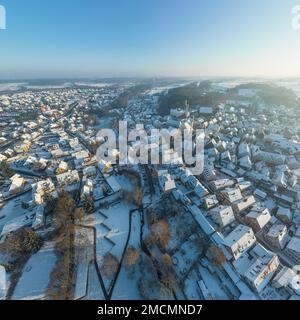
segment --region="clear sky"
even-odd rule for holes
[[[296,76],[300,76],[300,30],[296,31],[291,27],[292,14],[291,10],[294,5],[300,4],[300,0],[0,0],[0,5],[6,6],[7,18],[7,30],[0,30],[0,78],[45,77],[167,76]]]

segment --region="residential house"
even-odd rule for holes
[[[294,237],[288,242],[285,252],[288,256],[292,258],[295,262],[300,263],[300,238]]]
[[[221,205],[209,211],[210,214],[212,218],[217,225],[222,228],[233,222],[235,219],[233,211],[231,207],[232,206],[227,206]]]
[[[249,251],[249,255],[252,262],[249,268],[245,272],[243,276],[246,281],[256,292],[260,293],[266,286],[270,281],[274,274],[278,268],[280,263],[277,255],[273,252],[269,251],[259,244],[257,244],[253,249]]]
[[[249,250],[255,243],[256,242],[256,238],[253,231],[250,227],[243,225],[239,225],[225,238],[224,242],[224,245],[228,248],[230,252],[233,256],[235,260],[237,259],[243,254]]]
[[[232,204],[233,209],[235,213],[240,213],[244,211],[254,205],[255,203],[256,202],[254,197],[253,196],[249,196],[242,199]]]
[[[11,184],[9,189],[9,193],[12,195],[18,194],[19,193],[23,191],[26,183],[26,180],[18,174],[16,174],[10,178]]]
[[[290,223],[292,220],[292,214],[289,208],[282,207],[278,207],[276,215],[280,220],[286,223]]]
[[[253,210],[248,213],[244,218],[245,223],[251,227],[255,231],[253,232],[257,232],[259,231],[270,221],[271,217],[269,210],[266,208],[261,211],[259,210]]]
[[[286,225],[282,224],[274,224],[269,230],[266,236],[266,239],[273,247],[278,249],[281,250],[283,249],[287,241],[288,230]]]

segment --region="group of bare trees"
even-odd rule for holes
[[[153,261],[151,258],[144,254],[140,262],[141,276],[138,282],[138,286],[141,297],[146,300],[157,299],[166,299],[170,298],[172,294],[171,290],[166,287],[160,280],[157,270],[154,265]]]
[[[179,209],[174,202],[169,199],[169,197],[167,197],[160,201],[154,206],[149,207],[147,211],[147,215],[148,223],[151,225],[157,222],[158,220],[163,219],[172,218],[176,217],[177,220],[181,217]]]
[[[123,190],[123,199],[129,203],[132,203],[139,207],[143,206],[143,200],[144,194],[143,189],[141,183],[141,179],[139,173],[133,170],[127,169],[122,171],[122,174],[128,178],[134,185],[134,189],[132,190]]]
[[[43,200],[45,205],[45,208],[46,212],[50,212],[55,208],[56,200],[51,194],[47,193],[44,196]]]
[[[131,246],[129,246],[126,251],[124,259],[124,265],[126,269],[129,273],[133,273],[135,271],[136,267],[140,261],[140,254],[136,249],[135,247]]]
[[[74,258],[75,254],[74,245],[74,240],[76,228],[76,222],[81,220],[86,212],[81,208],[76,208],[76,203],[72,196],[63,190],[58,200],[54,212],[54,219],[55,233],[54,235],[55,247],[57,258],[57,262],[51,274],[50,280],[47,293],[50,299],[59,300],[70,300],[73,296],[73,290],[72,286],[74,278],[75,272]]]
[[[75,201],[71,195],[67,192],[66,191],[62,191],[56,205],[54,212],[54,224],[57,231],[61,233],[66,232],[67,232],[71,229],[73,229],[74,221],[74,216],[73,214],[75,210],[76,206]]]
[[[123,190],[123,197],[126,202],[131,203],[137,206],[137,207],[141,207],[143,203],[143,190],[141,187],[137,186],[136,186],[133,191],[125,190]]]
[[[10,299],[19,280],[22,274],[22,271],[26,263],[32,255],[40,250],[43,244],[43,237],[39,236],[37,232],[31,229],[27,228],[23,228],[8,236],[1,248],[8,253],[6,263],[4,264],[8,272],[11,272],[10,281],[10,285],[7,294],[7,299]]]
[[[8,251],[12,254],[14,255],[31,254],[36,253],[41,247],[43,243],[43,239],[32,229],[26,228],[25,229],[21,229],[8,237],[5,242],[5,246]]]
[[[174,268],[171,256],[169,254],[165,253],[162,258],[161,265],[161,274],[162,272],[161,280],[164,285],[165,286],[170,290],[175,292],[179,289],[180,283],[179,279],[174,269]]]
[[[12,176],[13,175],[13,171],[11,170],[9,165],[6,161],[2,161],[0,164],[0,173],[3,177],[7,177],[8,178]]]
[[[155,266],[159,276],[156,280],[156,285],[159,290],[161,297],[165,298],[171,296],[173,292],[176,292],[180,286],[180,280],[177,275],[174,269],[172,258],[168,252],[168,247],[171,237],[171,231],[169,222],[165,219],[157,219],[159,215],[157,217],[155,214],[155,210],[152,213],[152,223],[150,227],[151,234],[146,238],[146,243],[151,253],[149,258],[153,266]],[[142,292],[142,296],[145,296],[146,291],[146,280],[140,280],[140,289]],[[159,251],[155,251],[155,247],[160,249]]]

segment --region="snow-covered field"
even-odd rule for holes
[[[88,280],[88,286],[87,295],[82,299],[85,300],[105,300],[105,298],[103,292],[99,283],[99,281],[94,263],[91,262],[89,265]]]
[[[26,88],[32,90],[30,89],[37,90],[43,90],[60,89],[67,88],[72,86],[72,83],[66,82],[66,83],[58,85],[27,85],[25,86]]]
[[[130,211],[136,207],[132,205],[122,202],[117,202],[109,207],[108,209],[104,209],[104,208],[87,218],[84,223],[86,225],[95,227],[96,231],[96,248],[98,264],[100,268],[103,264],[104,257],[109,253],[113,255],[120,261],[125,248],[129,230],[129,219]],[[114,276],[109,279],[103,276],[106,288],[108,289]]]
[[[91,229],[77,227],[76,231],[75,242],[75,256],[76,274],[76,278],[74,298],[76,300],[86,296],[87,292],[88,281],[89,273],[89,267],[93,260],[93,233]]]
[[[23,270],[23,273],[17,285],[12,298],[14,300],[22,300],[20,299],[30,300],[43,299],[49,283],[51,273],[55,265],[57,259],[53,247],[52,243],[46,243],[41,250],[32,256],[26,264]]]
[[[102,212],[107,218],[104,223],[110,230],[106,235],[106,237],[115,244],[111,250],[111,253],[116,256],[118,260],[121,258],[124,248],[128,236],[129,228],[129,214],[130,210],[134,209],[135,206],[122,202],[121,202],[109,207],[109,209],[103,209]]]
[[[3,91],[15,91],[19,89],[23,86],[27,84],[28,83],[0,83],[0,94],[2,90]]]
[[[98,83],[82,82],[75,82],[75,85],[80,86],[87,86],[93,88],[103,88],[108,87],[114,85],[113,83],[101,83],[103,82]]]
[[[121,271],[119,275],[118,280],[115,287],[113,297],[111,297],[115,300],[137,300],[141,299],[141,298],[137,284],[138,284],[138,280],[140,276],[140,271],[138,267],[135,268],[134,273],[129,273],[126,269],[123,264]],[[131,233],[130,239],[129,246],[132,246],[140,252],[140,235],[141,223],[140,212],[137,211],[132,214]]]

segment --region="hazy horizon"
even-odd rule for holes
[[[270,77],[256,76],[201,76],[203,75],[195,76],[170,76],[166,75],[162,76],[139,76],[129,75],[127,76],[87,76],[83,77],[69,76],[62,76],[58,77],[52,76],[43,76],[21,77],[8,77],[0,78],[0,82],[32,81],[39,80],[43,81],[47,80],[68,81],[77,81],[81,80],[93,82],[103,80],[112,80],[116,79],[123,80],[128,80],[132,79],[141,80],[152,80],[150,79],[165,80],[171,79],[198,81],[211,81],[215,82],[235,80],[246,81],[259,81],[264,82],[278,80],[300,80],[300,76],[281,76],[283,77],[276,76]]]

